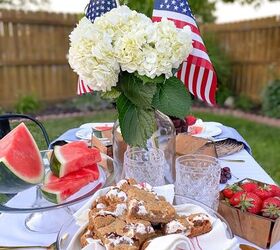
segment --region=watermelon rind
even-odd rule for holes
[[[35,184],[29,183],[27,182],[18,177],[15,173],[10,170],[11,168],[8,166],[2,161],[1,163],[0,161],[0,167],[1,171],[0,178],[0,189],[2,193],[17,193],[34,185]]]
[[[41,191],[44,198],[49,201],[53,203],[57,204],[61,203],[61,199],[59,193],[54,193],[54,191],[50,191],[46,189],[42,188],[41,187]]]
[[[56,155],[55,151],[59,150],[58,149],[57,146],[55,146],[53,154],[51,155],[50,166],[51,170],[54,174],[55,175],[59,177],[60,175],[61,164],[57,158]]]
[[[86,143],[81,141],[77,142],[73,142],[63,146],[55,146],[51,157],[50,166],[52,173],[58,177],[62,177],[72,172],[74,172],[82,168],[90,165],[91,164],[101,161],[101,157],[100,152],[96,149],[95,148],[89,149]],[[69,151],[73,150],[73,154],[77,148],[82,150],[81,154],[80,154],[77,159],[73,158],[69,160],[62,151],[66,149],[62,147],[68,147],[68,151],[69,150],[71,145],[72,146],[74,147]],[[86,162],[83,160],[87,159]],[[72,162],[74,161],[75,163]]]

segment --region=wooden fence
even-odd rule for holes
[[[234,23],[222,24],[211,24],[202,26],[202,33],[210,32],[214,34],[222,49],[229,57],[233,64],[231,86],[236,93],[243,94],[248,97],[257,102],[261,102],[261,97],[265,86],[272,80],[280,76],[280,17],[273,17],[269,18],[259,19]]]
[[[72,71],[68,65],[67,58],[67,54],[69,46],[68,38],[70,33],[78,19],[77,15],[69,15],[41,12],[29,12],[0,10],[0,102],[0,106],[5,107],[14,105],[22,97],[32,95],[40,100],[49,101],[63,100],[76,95],[76,90],[77,76]]]
[[[42,101],[54,101],[66,99],[76,95],[77,76],[70,68],[66,59],[69,46],[68,36],[78,20],[77,15],[71,15],[42,12],[28,12],[0,10],[0,107],[13,106],[22,96],[33,95]],[[233,75],[231,83],[232,88],[238,93],[242,93],[256,101],[260,101],[263,89],[270,80],[280,75],[280,20],[275,17],[250,21],[226,24],[209,24],[201,27],[203,33],[208,32],[214,33],[223,51],[228,54],[233,64]]]

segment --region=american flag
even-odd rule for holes
[[[195,18],[192,13],[188,3],[186,0],[155,0],[153,15],[153,22],[159,22],[164,17],[175,22],[176,28],[182,28],[187,25],[191,26],[193,45],[194,49],[182,65],[182,68],[177,73],[177,77],[183,81],[190,92],[195,96],[211,105],[215,105],[215,94],[217,86],[217,77],[200,34]]]
[[[111,10],[112,9],[117,7],[117,2],[114,0],[91,0],[89,4],[88,5],[86,12],[86,16],[92,23],[98,17]],[[78,81],[77,94],[80,95],[88,93],[91,93],[93,90],[84,82],[80,76],[79,77]]]

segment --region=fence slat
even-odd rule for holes
[[[266,18],[225,24],[208,24],[202,26],[202,33],[214,33],[221,48],[229,57],[233,65],[233,74],[230,85],[233,90],[250,98],[256,102],[261,102],[263,90],[270,82],[272,80],[280,76],[280,17],[270,17]]]
[[[29,95],[33,95],[41,101],[54,101],[67,99],[76,95],[76,89],[77,77],[70,68],[67,61],[67,56],[69,45],[69,34],[76,24],[78,20],[78,15],[42,12],[29,12],[9,10],[0,10],[0,82],[1,86],[0,97],[0,107],[12,107],[23,97]]]

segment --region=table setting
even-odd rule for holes
[[[0,193],[7,194],[11,199],[0,202],[0,249],[16,249],[21,248],[71,250],[142,250],[173,250],[280,249],[279,225],[280,221],[280,189],[273,180],[253,158],[250,146],[235,128],[213,121],[204,121],[191,115],[192,94],[202,89],[204,93],[196,93],[200,99],[211,105],[215,105],[216,77],[210,60],[200,64],[197,70],[189,64],[198,46],[194,38],[195,20],[191,12],[181,8],[180,14],[174,6],[175,17],[183,20],[176,22],[161,9],[165,1],[156,1],[153,20],[144,15],[114,1],[97,1],[91,0],[83,17],[71,33],[68,60],[71,67],[79,76],[78,93],[96,92],[116,105],[117,121],[91,121],[66,131],[51,142],[48,149],[40,151],[28,128],[22,123],[0,140]],[[191,87],[184,80],[192,82],[195,78],[201,81]],[[203,64],[208,72],[206,76],[199,73]],[[186,75],[187,70],[197,76],[192,78]],[[187,25],[185,20],[192,20],[192,25]]]

